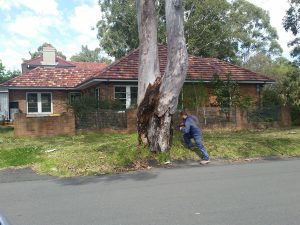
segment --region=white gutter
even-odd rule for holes
[[[52,87],[54,88],[48,87],[8,87],[8,90],[33,90],[31,89],[38,90],[76,90],[76,88],[68,88]]]

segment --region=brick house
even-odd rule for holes
[[[91,92],[95,91],[101,100],[108,100],[119,99],[123,104],[123,108],[128,108],[132,105],[136,104],[137,95],[138,75],[139,51],[140,50],[136,49],[129,53],[129,54],[105,68],[80,84],[77,88],[88,90]],[[239,84],[241,95],[252,97],[258,105],[261,95],[262,87],[266,84],[274,83],[275,81],[266,76],[251,71],[246,69],[223,61],[215,58],[203,58],[190,55],[189,58],[189,66],[186,80],[184,86],[188,89],[190,85],[201,82],[204,83],[206,91],[210,97],[211,105],[214,105],[214,97],[211,92],[211,82],[212,84],[214,74],[218,74],[221,79],[226,79],[226,74],[231,73],[231,79],[235,81]],[[163,74],[167,63],[167,47],[163,45],[159,45],[159,50],[160,68],[161,74]]]
[[[44,116],[56,114],[60,114],[67,111],[67,104],[69,100],[75,98],[80,95],[81,89],[75,88],[80,84],[100,71],[107,66],[107,64],[90,62],[69,62],[55,55],[55,49],[51,46],[43,47],[43,55],[31,60],[24,61],[22,65],[22,75],[12,79],[0,85],[0,99],[3,106],[2,115],[7,119],[13,119],[14,112],[21,112],[33,117],[36,116]]]
[[[22,65],[23,74],[0,85],[0,97],[0,103],[5,101],[6,118],[13,119],[13,112],[19,111],[31,117],[40,116],[47,116],[55,114],[60,114],[67,111],[67,102],[79,96],[83,93],[91,93],[101,100],[112,100],[117,99],[121,102],[124,109],[136,104],[138,79],[138,67],[139,53],[138,49],[132,51],[124,57],[108,66],[100,63],[70,62],[55,56],[55,49],[47,46],[43,51],[43,55],[32,60],[25,61]],[[204,58],[193,56],[189,56],[189,67],[185,86],[201,81],[205,84],[207,92],[210,93],[210,84],[215,73],[219,74],[220,78],[224,80],[226,73],[231,73],[231,79],[237,81],[240,87],[240,91],[242,95],[248,95],[259,101],[261,88],[265,84],[275,82],[265,76],[226,62],[213,58]],[[164,45],[159,45],[159,53],[161,74],[163,74],[167,61],[167,49]],[[12,113],[7,114],[8,110]]]

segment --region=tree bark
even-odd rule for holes
[[[157,31],[155,9],[155,0],[137,0],[140,47],[139,81],[137,125],[139,136],[139,143],[149,144],[151,151],[162,152],[169,150],[172,140],[172,135],[173,131],[172,124],[172,116],[176,111],[178,102],[178,98],[185,79],[188,66],[188,58],[184,36],[182,0],[166,0],[166,19],[168,46],[168,61],[164,76],[161,78],[159,71],[159,64],[157,44]]]

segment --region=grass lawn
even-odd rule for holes
[[[144,168],[148,166],[149,162],[162,163],[167,160],[199,160],[199,156],[194,151],[190,151],[183,146],[181,134],[176,132],[174,137],[173,146],[170,152],[166,154],[152,154],[145,148],[137,149],[137,134],[106,134],[93,132],[71,136],[63,136],[47,138],[14,138],[12,129],[0,128],[0,169],[12,167],[23,167],[32,166],[37,172],[60,176],[75,176],[111,173]],[[275,129],[259,131],[223,132],[224,133],[214,132],[205,132],[203,136],[203,142],[209,152],[211,159],[226,159],[237,160],[246,158],[276,156],[300,156],[300,128],[292,128],[294,129],[283,130]]]

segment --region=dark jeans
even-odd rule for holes
[[[201,136],[200,132],[195,132],[192,134],[188,133],[183,135],[184,141],[188,148],[192,148],[193,146],[191,142],[192,137],[193,138],[196,144],[202,155],[202,159],[205,160],[209,160],[209,156],[204,146],[201,141]]]

